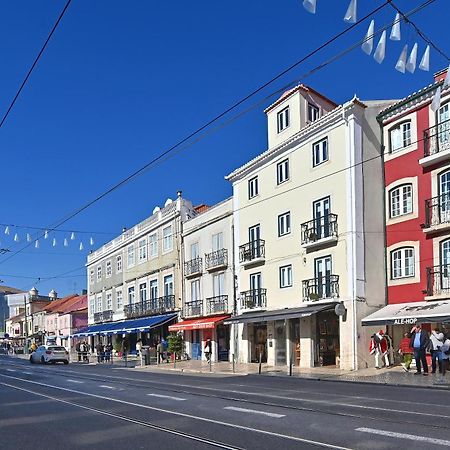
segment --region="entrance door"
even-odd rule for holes
[[[222,324],[218,324],[216,330],[218,349],[218,361],[228,361],[229,356],[229,352],[230,334],[229,326]]]
[[[447,240],[441,243],[441,266],[440,270],[441,276],[441,290],[445,291],[449,291],[450,289],[450,240]]]
[[[330,236],[329,216],[330,212],[330,199],[331,198],[327,197],[314,202],[313,204],[314,224],[314,231],[318,239],[324,238]]]
[[[316,320],[317,327],[316,334],[316,341],[315,364],[320,366],[331,365],[338,365],[340,354],[339,323],[339,319],[333,311],[329,311],[325,312],[317,313]]]
[[[331,276],[332,266],[331,255],[326,257],[315,259],[315,272],[316,286],[318,298],[331,298]]]
[[[253,335],[252,361],[255,362],[259,362],[260,358],[263,363],[267,362],[267,327],[266,323],[254,323],[253,325],[254,331]]]
[[[200,330],[192,330],[192,358],[195,359],[201,359],[202,355],[201,341],[200,334]]]
[[[448,149],[450,145],[450,113],[449,102],[439,109],[438,116],[438,130],[437,130],[439,138],[439,151],[443,151]]]
[[[275,365],[286,365],[287,361],[286,356],[286,335],[285,320],[275,321]]]
[[[260,226],[259,224],[249,228],[249,241],[250,245],[251,259],[257,258],[261,256],[260,251]]]

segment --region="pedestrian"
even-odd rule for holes
[[[372,335],[369,349],[370,353],[375,355],[375,368],[380,369],[384,360],[385,367],[388,368],[390,367],[390,363],[388,355],[389,345],[388,347],[388,342],[384,335],[384,331],[380,330],[379,332]]]
[[[440,383],[444,383],[444,379],[449,361],[450,357],[450,339],[447,338],[449,337],[444,337],[442,344],[439,346],[438,351],[438,356],[440,364],[441,369],[440,374],[441,372],[441,377],[437,380],[439,384]]]
[[[105,347],[105,360],[106,362],[110,362],[111,360],[112,346],[109,342]]]
[[[204,351],[207,362],[209,363],[211,360],[212,346],[211,339],[208,338],[206,341],[204,348]]]
[[[426,349],[428,348],[430,341],[429,336],[427,331],[422,328],[419,322],[411,331],[411,339],[410,344],[414,351],[414,356],[416,363],[416,371],[415,375],[421,374],[421,370],[423,369],[423,375],[426,376],[428,375],[428,366],[426,358]]]
[[[81,348],[81,343],[79,342],[78,341],[75,347],[77,353],[78,361],[79,362],[81,362],[82,358],[81,350],[80,346]]]
[[[409,372],[413,356],[413,350],[410,345],[411,341],[411,337],[409,333],[405,331],[404,336],[400,342],[399,350],[399,354],[401,354],[403,358],[402,366],[405,371]]]
[[[163,344],[161,341],[157,341],[156,351],[157,353],[157,363],[159,364],[163,362],[164,360],[164,355]]]
[[[89,350],[90,348],[88,344],[84,341],[83,341],[80,346],[80,350],[82,354],[82,358],[83,362],[89,362],[88,355]]]
[[[36,343],[34,342],[33,342],[30,347],[30,349],[31,353],[35,351],[36,351],[37,347]]]
[[[136,356],[140,356],[142,347],[142,341],[140,338],[138,341],[137,339],[136,348]]]
[[[102,343],[100,341],[96,346],[97,358],[97,362],[99,363],[103,362],[104,356],[104,347]]]
[[[442,372],[439,356],[440,352],[439,348],[441,347],[444,342],[444,334],[437,328],[431,331],[430,340],[430,351],[432,363],[432,374],[436,373],[436,368],[438,365],[439,372]]]

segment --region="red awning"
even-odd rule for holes
[[[195,319],[185,320],[176,324],[172,325],[168,327],[169,331],[179,331],[201,329],[213,329],[219,323],[229,318],[231,315],[223,315],[221,316],[210,317],[206,317]]]

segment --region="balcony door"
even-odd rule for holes
[[[220,233],[214,234],[212,237],[212,251],[215,252],[220,250],[224,248],[223,243],[223,234],[221,231]]]
[[[249,228],[249,240],[251,256],[251,259],[260,257],[260,226],[259,224]]]
[[[164,296],[170,296],[174,294],[173,277],[173,275],[169,275],[164,277]]]
[[[315,272],[316,286],[318,298],[331,298],[331,282],[332,264],[332,260],[330,255],[325,257],[315,259]]]
[[[313,202],[314,228],[314,232],[318,239],[329,237],[330,233],[329,217],[331,208],[330,203],[330,197],[326,197]]]
[[[158,290],[158,281],[156,280],[151,280],[149,284],[150,298],[153,310],[157,308]]]
[[[449,102],[440,108],[438,114],[438,130],[437,130],[439,138],[439,151],[443,151],[450,148],[450,113]]]
[[[262,277],[260,271],[259,273],[255,273],[250,275],[250,291],[251,289],[250,297],[254,307],[257,307],[262,306],[261,292],[262,286]]]
[[[450,239],[441,243],[441,265],[440,269],[441,277],[441,290],[446,290],[446,291],[450,290]]]
[[[439,199],[440,211],[440,223],[450,222],[450,171],[446,171],[439,176],[439,185],[440,195]]]

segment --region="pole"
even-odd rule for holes
[[[289,376],[292,376],[293,368],[293,357],[292,350],[290,354],[289,371]]]
[[[235,357],[233,353],[232,358],[232,370],[234,374],[235,372]]]
[[[24,304],[25,308],[24,315],[24,328],[25,326],[24,332],[25,336],[24,353],[26,356],[28,353],[28,327],[27,308],[26,295],[23,296],[24,300]]]
[[[212,354],[210,354],[209,361],[209,371],[212,372]]]
[[[261,374],[262,370],[262,354],[260,351],[259,356],[259,364],[258,373]]]

